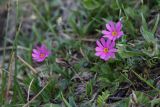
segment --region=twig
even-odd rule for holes
[[[158,92],[160,93],[160,90],[152,85],[152,84],[147,81],[142,77],[134,71],[132,69],[132,71],[140,80],[144,82],[150,87],[154,89]]]
[[[17,50],[18,49],[29,51],[29,49],[25,47],[21,46],[17,46]],[[11,50],[15,47],[12,46],[8,46],[10,47],[6,47],[5,50]],[[4,49],[5,48],[0,48],[0,51],[3,51]]]
[[[89,60],[87,56],[86,56],[81,47],[80,48],[80,53],[81,53],[83,57],[87,59],[88,62]]]
[[[37,70],[35,69],[29,64],[19,56],[17,54],[17,58],[23,63],[30,69],[31,69],[31,70],[33,74],[37,74],[39,72],[35,71]]]
[[[28,91],[27,100],[29,103],[29,98],[31,86],[33,82],[34,78],[33,78],[30,83],[29,86]]]
[[[9,91],[12,84],[12,83],[13,69],[12,68],[13,64],[14,60],[13,62],[15,54],[14,51],[12,55],[11,54],[11,59],[9,64],[9,68],[8,72],[9,70],[8,77],[8,81],[7,84],[8,82],[7,86],[6,97],[7,102],[9,99],[8,100],[9,92]]]
[[[39,90],[39,93],[32,98],[28,103],[23,106],[23,107],[27,107],[31,102],[32,104],[32,100],[33,102],[43,91],[48,85],[50,82],[48,82],[43,88],[40,92]]]

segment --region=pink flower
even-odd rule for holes
[[[46,46],[43,44],[40,46],[36,46],[38,47],[36,49],[33,49],[32,54],[33,61],[34,60],[38,62],[43,62],[50,54],[51,53],[50,50],[48,50]]]
[[[113,21],[111,21],[107,24],[106,25],[106,29],[108,30],[103,30],[102,32],[104,36],[102,37],[106,37],[111,40],[115,40],[120,38],[120,37],[124,35],[123,31],[121,31],[122,27],[122,23],[120,21],[115,24]]]
[[[103,38],[101,38],[100,41],[96,41],[97,45],[96,50],[95,48],[96,52],[95,55],[100,57],[101,59],[105,60],[105,61],[110,59],[111,58],[115,58],[115,52],[117,52],[117,49],[114,48],[115,44],[115,42],[108,39],[107,41]]]

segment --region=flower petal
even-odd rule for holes
[[[118,21],[116,25],[116,29],[118,32],[122,29],[122,25],[120,20],[119,23]]]
[[[112,41],[111,45],[110,43],[110,48],[113,48],[115,45],[115,41]]]
[[[105,40],[106,39],[102,38],[100,40],[104,48],[105,44]]]
[[[38,59],[37,62],[42,62],[46,59],[44,58],[42,59]]]
[[[113,21],[110,21],[109,23],[111,27],[112,30],[110,31],[114,31],[115,30],[115,26]]]
[[[102,52],[96,52],[95,54],[96,56],[100,56],[104,53]]]
[[[46,55],[47,58],[51,53],[52,52],[48,51],[45,53]]]
[[[112,39],[114,42],[117,38],[118,37],[113,37]]]
[[[113,48],[108,51],[110,52],[117,52],[117,49]]]
[[[48,50],[47,49],[46,45],[42,44],[40,48],[44,50]]]
[[[118,36],[120,36],[124,35],[123,31],[119,31],[121,32],[118,32]]]
[[[105,25],[107,26],[106,27],[108,31],[112,31],[112,29],[109,23]]]
[[[37,57],[39,56],[37,54],[33,54],[32,52],[32,57],[38,58]]]
[[[102,30],[102,34],[107,35],[111,35],[111,32],[105,31],[107,30]]]
[[[111,40],[113,40],[114,37],[110,35],[106,35],[102,36],[105,37]]]
[[[101,53],[103,54],[99,57],[102,59],[103,59],[107,56],[106,55],[105,53]]]
[[[110,56],[111,55],[107,55],[104,59],[105,61],[109,60]]]
[[[96,50],[97,51],[101,51],[102,53],[103,49],[104,48],[96,47],[95,51]]]
[[[96,43],[99,47],[103,47],[103,46],[97,39]]]
[[[38,54],[39,54],[39,51],[35,49],[33,49],[33,53]]]
[[[115,53],[110,53],[110,57],[113,58],[115,58]]]
[[[111,43],[111,40],[109,38],[106,43],[106,47],[109,47]]]

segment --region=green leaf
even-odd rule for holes
[[[99,7],[100,6],[99,2],[98,2],[94,0],[83,0],[83,3],[84,7],[88,9],[89,10],[93,10]]]
[[[136,30],[131,20],[126,20],[125,23],[124,27],[125,27],[127,32],[132,35],[134,36],[132,37],[136,37],[135,34]],[[127,16],[126,18],[128,18]]]
[[[126,13],[128,17],[129,15],[132,19],[136,19],[134,18],[138,16],[136,12],[133,8],[129,7],[125,9],[125,13]]]
[[[137,101],[141,104],[148,104],[149,102],[149,98],[146,96],[145,95],[143,92],[137,92],[139,91],[135,92],[135,93],[137,97]]]
[[[69,97],[69,102],[72,107],[77,107],[73,96]]]
[[[61,107],[61,106],[57,104],[56,104],[49,103],[41,106],[45,107]]]
[[[138,56],[143,56],[145,55],[141,52],[129,51],[124,51],[120,50],[119,52],[118,50],[119,55],[123,58],[126,58]]]
[[[69,17],[68,23],[69,21],[69,24],[74,32],[80,34],[80,31],[75,20],[75,17],[71,17],[72,15]]]
[[[103,92],[102,91],[102,95],[99,95],[97,99],[97,101],[98,107],[103,107],[103,105],[104,105],[106,100],[107,100],[110,95],[110,92],[107,90]]]
[[[156,98],[158,99],[153,99],[151,102],[151,107],[153,107],[160,106],[160,98]]]
[[[116,103],[116,106],[119,107],[128,107],[129,105],[129,101],[130,103],[129,98],[127,98],[125,99],[120,101]]]
[[[63,96],[62,92],[61,95],[61,96],[64,102],[67,107],[72,107]]]
[[[89,29],[91,26],[93,22],[93,20],[91,21],[84,26],[83,30],[83,34],[86,34],[89,30]]]
[[[160,19],[160,14],[158,14],[155,24],[152,30],[153,33],[155,33]]]
[[[86,93],[89,97],[90,96],[93,94],[93,88],[92,81],[89,81],[86,86]]]
[[[155,41],[154,34],[153,33],[148,31],[143,27],[142,26],[140,30],[142,35],[146,41],[150,43],[154,43]]]
[[[142,20],[142,24],[143,28],[148,30],[148,28],[147,23],[144,17],[143,13],[141,13]]]

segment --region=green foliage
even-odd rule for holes
[[[144,93],[140,92],[137,92],[135,93],[137,98],[138,103],[143,105],[144,104],[148,105],[147,104],[149,103],[149,99]]]
[[[108,98],[110,94],[109,91],[104,91],[103,93],[102,91],[102,95],[99,95],[97,99],[97,101],[98,107],[103,107],[105,103],[105,102]]]
[[[141,30],[142,35],[146,41],[150,43],[154,43],[155,42],[154,35],[153,33],[149,32],[145,29],[142,27]]]
[[[50,104],[46,104],[42,106],[44,107],[62,107],[60,105],[56,104],[48,103]]]
[[[160,106],[160,98],[156,98],[158,99],[153,99],[151,102],[151,107],[158,106]]]
[[[121,57],[124,58],[134,57],[139,56],[143,56],[145,55],[141,52],[129,51],[122,50],[119,50],[118,52]]]
[[[93,85],[92,81],[89,81],[86,85],[86,93],[88,96],[92,96],[93,94]]]
[[[63,96],[63,94],[61,94],[62,96],[62,98],[64,102],[67,107],[72,107]]]
[[[154,36],[154,32],[156,32],[154,31],[154,32],[150,32],[148,31],[148,26],[145,19],[144,18],[143,14],[142,14],[142,27],[141,27],[141,33],[145,40],[149,43],[155,43],[156,41]],[[154,27],[155,30],[156,28]],[[156,26],[157,24],[155,25]],[[159,20],[159,19],[158,19]],[[157,23],[157,22],[156,23]]]
[[[92,0],[83,0],[83,3],[84,7],[88,9],[89,10],[93,10],[99,7],[100,5],[98,1]]]

